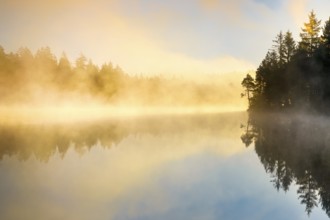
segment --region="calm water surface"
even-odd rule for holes
[[[0,131],[0,219],[9,220],[62,219],[151,220],[163,219],[168,220],[200,219],[204,220],[223,219],[319,219],[327,219],[327,198],[330,202],[330,192],[327,188],[330,176],[330,163],[326,162],[330,152],[324,139],[328,137],[324,127],[300,126],[304,121],[295,121],[276,118],[274,122],[249,120],[245,113],[178,116],[155,116],[110,120],[70,124],[22,124],[1,125]],[[302,139],[300,134],[318,134],[317,139]]]

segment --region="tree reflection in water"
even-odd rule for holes
[[[221,114],[180,115],[156,116],[144,116],[133,118],[109,119],[111,120],[66,124],[33,124],[29,125],[25,124],[17,125],[18,124],[0,125],[0,160],[5,156],[14,156],[23,161],[27,160],[33,156],[38,160],[46,163],[55,153],[59,153],[62,159],[70,148],[74,148],[79,153],[83,153],[88,151],[94,146],[99,145],[105,148],[110,148],[117,145],[123,140],[130,135],[143,135],[148,134],[157,136],[164,135],[191,134],[203,136],[207,132],[218,134],[226,133],[226,136],[230,135],[236,138],[237,134],[232,134],[232,130],[242,121],[246,120],[246,115],[239,113],[226,113]]]
[[[301,203],[305,205],[305,210],[309,216],[314,207],[320,205],[330,218],[330,160],[330,120],[325,117],[317,116],[277,114],[276,113],[266,114],[258,114],[250,113],[247,125],[244,128],[244,132],[241,138],[242,142],[248,147],[253,141],[255,145],[255,150],[266,171],[271,177],[271,181],[276,189],[281,190],[288,191],[291,184],[294,183],[298,186],[297,194]]]

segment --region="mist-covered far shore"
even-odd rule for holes
[[[6,52],[4,48],[0,47],[0,108],[2,112],[12,109],[14,112],[20,110],[65,108],[64,109],[87,109],[104,108],[129,109],[133,108],[144,109],[181,109],[180,111],[192,111],[196,109],[211,111],[224,111],[243,110],[246,106],[246,102],[239,95],[242,90],[240,79],[245,73],[212,74],[196,75],[191,77],[159,75],[160,76],[131,75],[117,66],[113,66],[110,62],[99,66],[94,64],[92,60],[82,55],[72,63],[64,54],[58,58],[54,55],[49,47],[40,48],[34,55],[28,48],[21,48],[16,52]]]

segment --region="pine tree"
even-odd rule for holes
[[[252,92],[254,91],[255,87],[255,83],[253,77],[249,74],[247,74],[245,78],[243,80],[241,84],[242,84],[242,85],[245,89],[245,94],[243,95],[247,95],[247,96],[249,103],[249,107],[251,104]]]
[[[57,59],[55,55],[54,55],[49,47],[44,47],[37,50],[35,57],[36,63],[40,70],[41,69],[46,69],[53,70],[56,68],[57,64]]]
[[[325,51],[325,55],[326,61],[328,66],[330,66],[330,35],[330,16],[329,18],[325,23],[325,25],[323,29],[323,33],[321,39],[322,39],[322,43],[324,47]]]
[[[278,64],[281,66],[283,66],[285,62],[285,37],[282,32],[281,30],[280,32],[273,41],[275,44],[273,45],[274,49],[274,51],[277,55],[278,60]]]
[[[289,63],[294,55],[296,50],[296,44],[292,36],[292,33],[289,31],[288,30],[285,34],[284,39],[284,61],[285,63]]]
[[[317,203],[318,198],[317,197],[317,184],[313,178],[310,170],[305,170],[303,176],[297,180],[297,185],[299,185],[297,192],[299,195],[299,199],[301,199],[301,204],[305,204],[305,209],[308,215],[308,217],[311,213],[313,208],[318,206]]]
[[[87,65],[87,59],[82,53],[76,60],[75,65],[76,63],[76,69],[79,69],[81,71],[85,70]]]
[[[322,21],[317,19],[315,14],[313,10],[309,15],[309,21],[308,23],[304,23],[304,27],[302,29],[302,33],[300,34],[301,40],[299,47],[301,50],[307,53],[307,56],[311,57],[313,53],[318,47],[321,41],[319,34],[319,33],[321,29],[320,25]]]
[[[62,53],[62,55],[59,61],[58,67],[59,71],[66,72],[70,72],[72,68],[71,65],[71,64],[67,57],[65,53]]]

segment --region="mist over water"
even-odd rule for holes
[[[0,190],[2,193],[0,218],[5,219],[31,219],[52,217],[66,219],[189,219],[196,215],[201,219],[242,219],[326,219],[328,191],[327,175],[328,171],[327,153],[330,149],[327,143],[328,122],[320,117],[273,115],[266,114],[262,117],[252,118],[245,113],[236,113],[144,115],[59,123],[1,124],[0,129]],[[241,138],[248,131],[252,142],[247,148]],[[305,210],[311,214],[309,218]]]
[[[121,68],[110,63],[106,63],[101,66],[96,65],[83,55],[77,58],[73,65],[64,54],[58,59],[48,47],[38,49],[34,55],[28,48],[21,48],[15,53],[9,53],[0,47],[0,94],[0,121],[4,123],[13,122],[24,123],[43,122],[91,120],[101,118],[139,115],[208,113],[237,111],[242,110],[246,107],[246,101],[240,98],[239,94],[242,89],[240,82],[242,75],[238,73],[228,74],[214,74],[196,75],[191,77],[175,76],[142,76],[126,74]]]
[[[221,155],[232,155],[241,150],[238,144],[240,140],[232,141],[232,137],[239,135],[238,123],[247,119],[244,115],[231,113],[223,115],[214,114],[183,116],[142,116],[135,118],[126,118],[60,125],[13,125],[1,126],[0,130],[1,150],[0,172],[1,178],[0,188],[1,192],[7,191],[0,201],[2,205],[0,217],[4,219],[22,219],[47,218],[52,217],[68,219],[89,219],[93,217],[99,219],[121,219],[115,216],[129,213],[120,211],[122,199],[127,195],[136,196],[130,192],[137,190],[141,192],[153,186],[153,182],[167,164],[209,152]],[[222,143],[230,145],[222,149]],[[155,208],[162,207],[155,204]],[[126,201],[134,201],[133,198]]]
[[[306,1],[261,1],[184,0],[180,1],[102,0],[89,1],[65,0],[0,0],[0,148],[0,220],[36,220],[40,219],[87,220],[238,220],[325,220],[330,218],[330,117],[330,19],[328,13],[330,0]],[[275,29],[279,32],[271,39]]]
[[[327,131],[330,123],[327,117],[308,113],[245,113],[246,101],[239,96],[242,90],[240,83],[243,74],[201,75],[190,78],[157,76],[147,77],[132,76],[109,64],[99,67],[80,56],[75,65],[63,67],[63,56],[58,62],[48,49],[42,49],[27,62],[20,51],[12,57],[4,53],[5,67],[2,71],[0,107],[0,178],[4,180],[0,184],[1,200],[0,219],[46,219],[52,217],[62,219],[193,219],[306,219],[310,216],[317,219],[328,219],[329,207],[328,203],[329,185],[326,178],[328,171],[327,155],[329,150]],[[261,210],[259,214],[252,214],[256,206]]]

